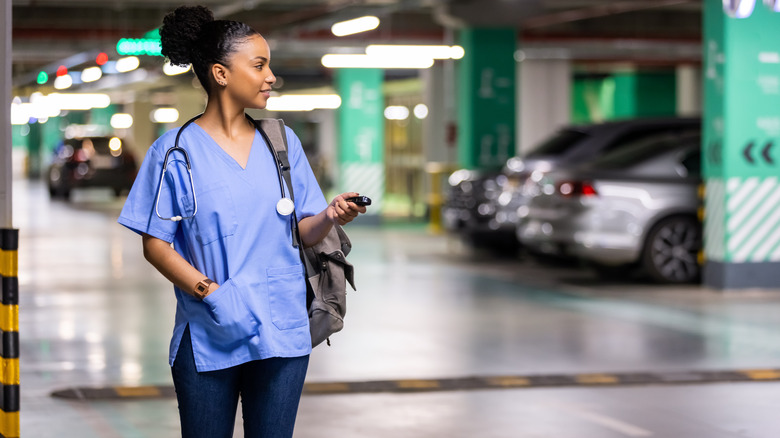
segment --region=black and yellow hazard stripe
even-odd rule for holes
[[[1,303],[0,310],[0,359],[1,363],[0,374],[0,437],[7,438],[15,438],[20,436],[20,422],[19,418],[20,398],[19,352],[18,281],[18,230],[10,229],[0,229],[0,285],[1,289],[0,294]]]
[[[551,387],[611,387],[635,385],[687,385],[722,382],[763,382],[780,381],[780,369],[748,369],[746,370],[664,372],[608,373],[541,375],[476,376],[471,377],[436,379],[413,379],[342,382],[309,382],[304,385],[304,395],[354,394],[359,393],[402,393],[502,389],[513,389]],[[68,388],[51,393],[53,397],[81,400],[101,400],[167,398],[176,397],[173,386],[142,386],[137,387]]]

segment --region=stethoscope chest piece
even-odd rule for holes
[[[293,201],[290,198],[284,197],[277,202],[276,209],[279,214],[283,216],[288,216],[294,212],[295,206]]]

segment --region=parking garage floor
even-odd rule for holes
[[[470,251],[451,238],[429,233],[424,226],[347,227],[354,245],[350,259],[356,266],[357,292],[351,293],[345,331],[332,337],[332,346],[318,346],[313,353],[295,435],[299,438],[428,437],[607,438],[618,437],[715,438],[780,437],[780,291],[718,292],[695,286],[677,287],[597,281],[590,273],[572,268],[541,266],[521,257],[495,257]],[[75,192],[70,203],[49,201],[44,185],[19,179],[14,182],[14,226],[20,229],[19,253],[21,368],[21,424],[23,437],[179,437],[176,401],[169,396],[171,383],[167,354],[175,300],[167,281],[143,260],[139,238],[114,222],[123,202],[102,191]],[[57,391],[71,398],[52,397]],[[242,436],[239,420],[235,436]]]

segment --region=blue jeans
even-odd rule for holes
[[[292,438],[295,420],[308,364],[309,356],[290,358],[272,358],[254,361],[226,369],[200,373],[196,372],[189,329],[187,327],[172,368],[173,379],[178,401],[183,438],[232,438],[238,401],[241,396],[244,425],[244,437],[249,438]]]

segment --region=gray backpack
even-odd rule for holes
[[[351,242],[341,226],[335,225],[321,242],[309,248],[303,248],[297,228],[297,217],[292,213],[293,245],[299,249],[306,270],[307,284],[307,301],[311,338],[313,347],[325,341],[330,345],[329,336],[343,329],[343,321],[346,311],[346,282],[356,291],[354,283],[354,267],[345,259],[352,247]],[[290,198],[294,200],[284,123],[281,119],[261,119],[255,121],[256,126],[273,148],[289,192]]]

